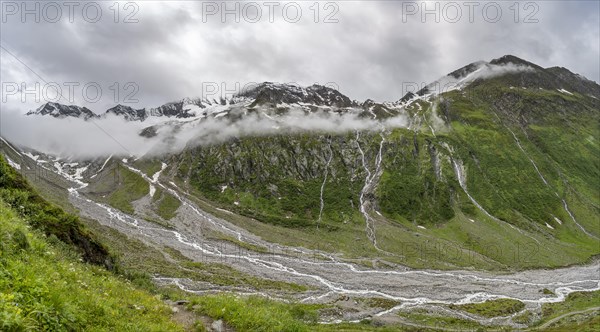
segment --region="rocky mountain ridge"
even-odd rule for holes
[[[337,90],[327,86],[315,85],[304,87],[293,84],[284,84],[269,82],[264,82],[250,87],[229,98],[210,99],[206,98],[185,98],[181,100],[167,103],[158,107],[136,109],[129,106],[118,104],[99,116],[85,107],[49,102],[41,106],[37,110],[28,112],[27,115],[51,116],[57,118],[73,117],[88,120],[102,119],[111,116],[121,117],[128,121],[145,121],[150,118],[185,119],[216,117],[238,117],[259,111],[271,116],[287,113],[291,109],[300,109],[306,113],[317,112],[355,112],[365,117],[381,119],[399,114],[398,108],[403,108],[417,100],[426,100],[439,94],[480,84],[490,77],[505,76],[507,85],[519,88],[529,88],[564,91],[572,93],[580,93],[600,100],[600,86],[595,82],[561,67],[543,68],[535,64],[511,55],[506,55],[488,62],[480,61],[471,63],[448,74],[416,91],[409,91],[402,98],[395,102],[377,102],[371,99],[361,102],[351,99]]]

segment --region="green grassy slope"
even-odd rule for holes
[[[155,202],[155,208],[156,212],[159,216],[165,220],[169,220],[176,216],[176,210],[181,206],[181,202],[176,198],[172,195],[159,189],[158,188],[153,198],[153,202]]]
[[[133,214],[135,212],[131,202],[143,197],[149,193],[149,187],[146,181],[139,175],[123,167],[119,167],[119,180],[118,189],[111,193],[108,197],[108,202],[113,206],[129,214]]]
[[[102,172],[98,176],[88,179],[89,185],[80,191],[91,196],[96,200],[111,205],[111,206],[129,214],[134,214],[133,202],[149,194],[149,185],[140,175],[133,172],[116,160],[110,160],[106,165]],[[147,163],[140,163],[146,166]]]
[[[74,246],[82,255],[83,259],[89,262],[110,267],[112,266],[112,260],[106,248],[87,230],[76,216],[66,213],[60,208],[48,202],[35,192],[27,181],[1,157],[0,162],[0,198],[22,217],[27,219],[32,227],[41,231],[47,236],[54,236],[63,242]]]
[[[96,263],[107,263],[109,258],[106,251],[81,224],[77,217],[71,216],[52,206],[32,191],[28,184],[0,157],[0,239],[0,330],[5,331],[74,331],[78,330],[93,331],[177,331],[182,329],[170,320],[170,309],[154,296],[143,290],[138,289],[126,280],[115,276],[104,268],[82,262],[81,257]]]

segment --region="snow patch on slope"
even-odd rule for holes
[[[15,162],[8,157],[6,155],[5,157],[9,165],[14,168],[18,170],[22,169],[21,168],[21,165]]]
[[[557,89],[559,92],[571,95],[572,95],[574,94],[566,90],[561,88],[562,89]]]

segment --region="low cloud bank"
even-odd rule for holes
[[[41,152],[66,158],[83,159],[105,156],[112,154],[123,155],[138,155],[146,150],[147,142],[137,134],[141,129],[148,125],[137,122],[128,122],[118,117],[107,117],[106,119],[85,121],[77,118],[65,118],[61,119],[48,116],[27,116],[17,112],[3,111],[0,126],[0,134],[6,139],[17,145],[37,150]]]
[[[462,76],[457,78],[451,75],[447,75],[432,83],[426,86],[429,93],[438,94],[462,88],[471,83],[477,80],[487,79],[513,73],[526,72],[533,72],[535,69],[529,66],[511,63],[503,64],[490,64],[485,62],[476,63],[476,68],[472,71]]]
[[[308,114],[293,112],[275,117],[259,111],[255,113],[249,113],[239,118],[227,117],[194,119],[185,121],[161,118],[152,119],[142,122],[134,121],[130,122],[115,116],[103,119],[86,121],[78,118],[67,118],[59,119],[46,116],[26,116],[16,112],[3,112],[0,127],[1,136],[16,144],[45,153],[71,159],[90,159],[111,155],[140,157],[146,155],[156,156],[180,151],[187,147],[220,143],[234,138],[310,132],[342,133],[352,131],[375,131],[396,128],[407,127],[408,119],[401,114],[394,117],[380,120],[360,117],[356,113],[348,112],[340,114],[331,112],[321,112]],[[140,131],[152,125],[156,131],[156,136],[148,138],[139,135]]]

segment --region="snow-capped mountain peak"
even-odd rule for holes
[[[136,110],[131,107],[119,104],[112,108],[111,108],[105,112],[104,116],[112,115],[121,116],[125,119],[129,121],[144,121],[147,117],[145,109],[140,109]]]
[[[80,118],[86,120],[93,118],[97,118],[99,116],[87,108],[74,105],[65,105],[53,102],[49,102],[44,104],[34,111],[30,111],[25,115],[48,115],[57,118],[62,118],[71,117]]]
[[[320,85],[312,85],[307,87],[303,87],[293,84],[283,84],[268,82],[264,82],[242,92],[238,96],[254,99],[253,105],[274,104],[311,104],[317,106],[324,106],[347,107],[356,106],[351,99],[336,90],[332,88]]]

